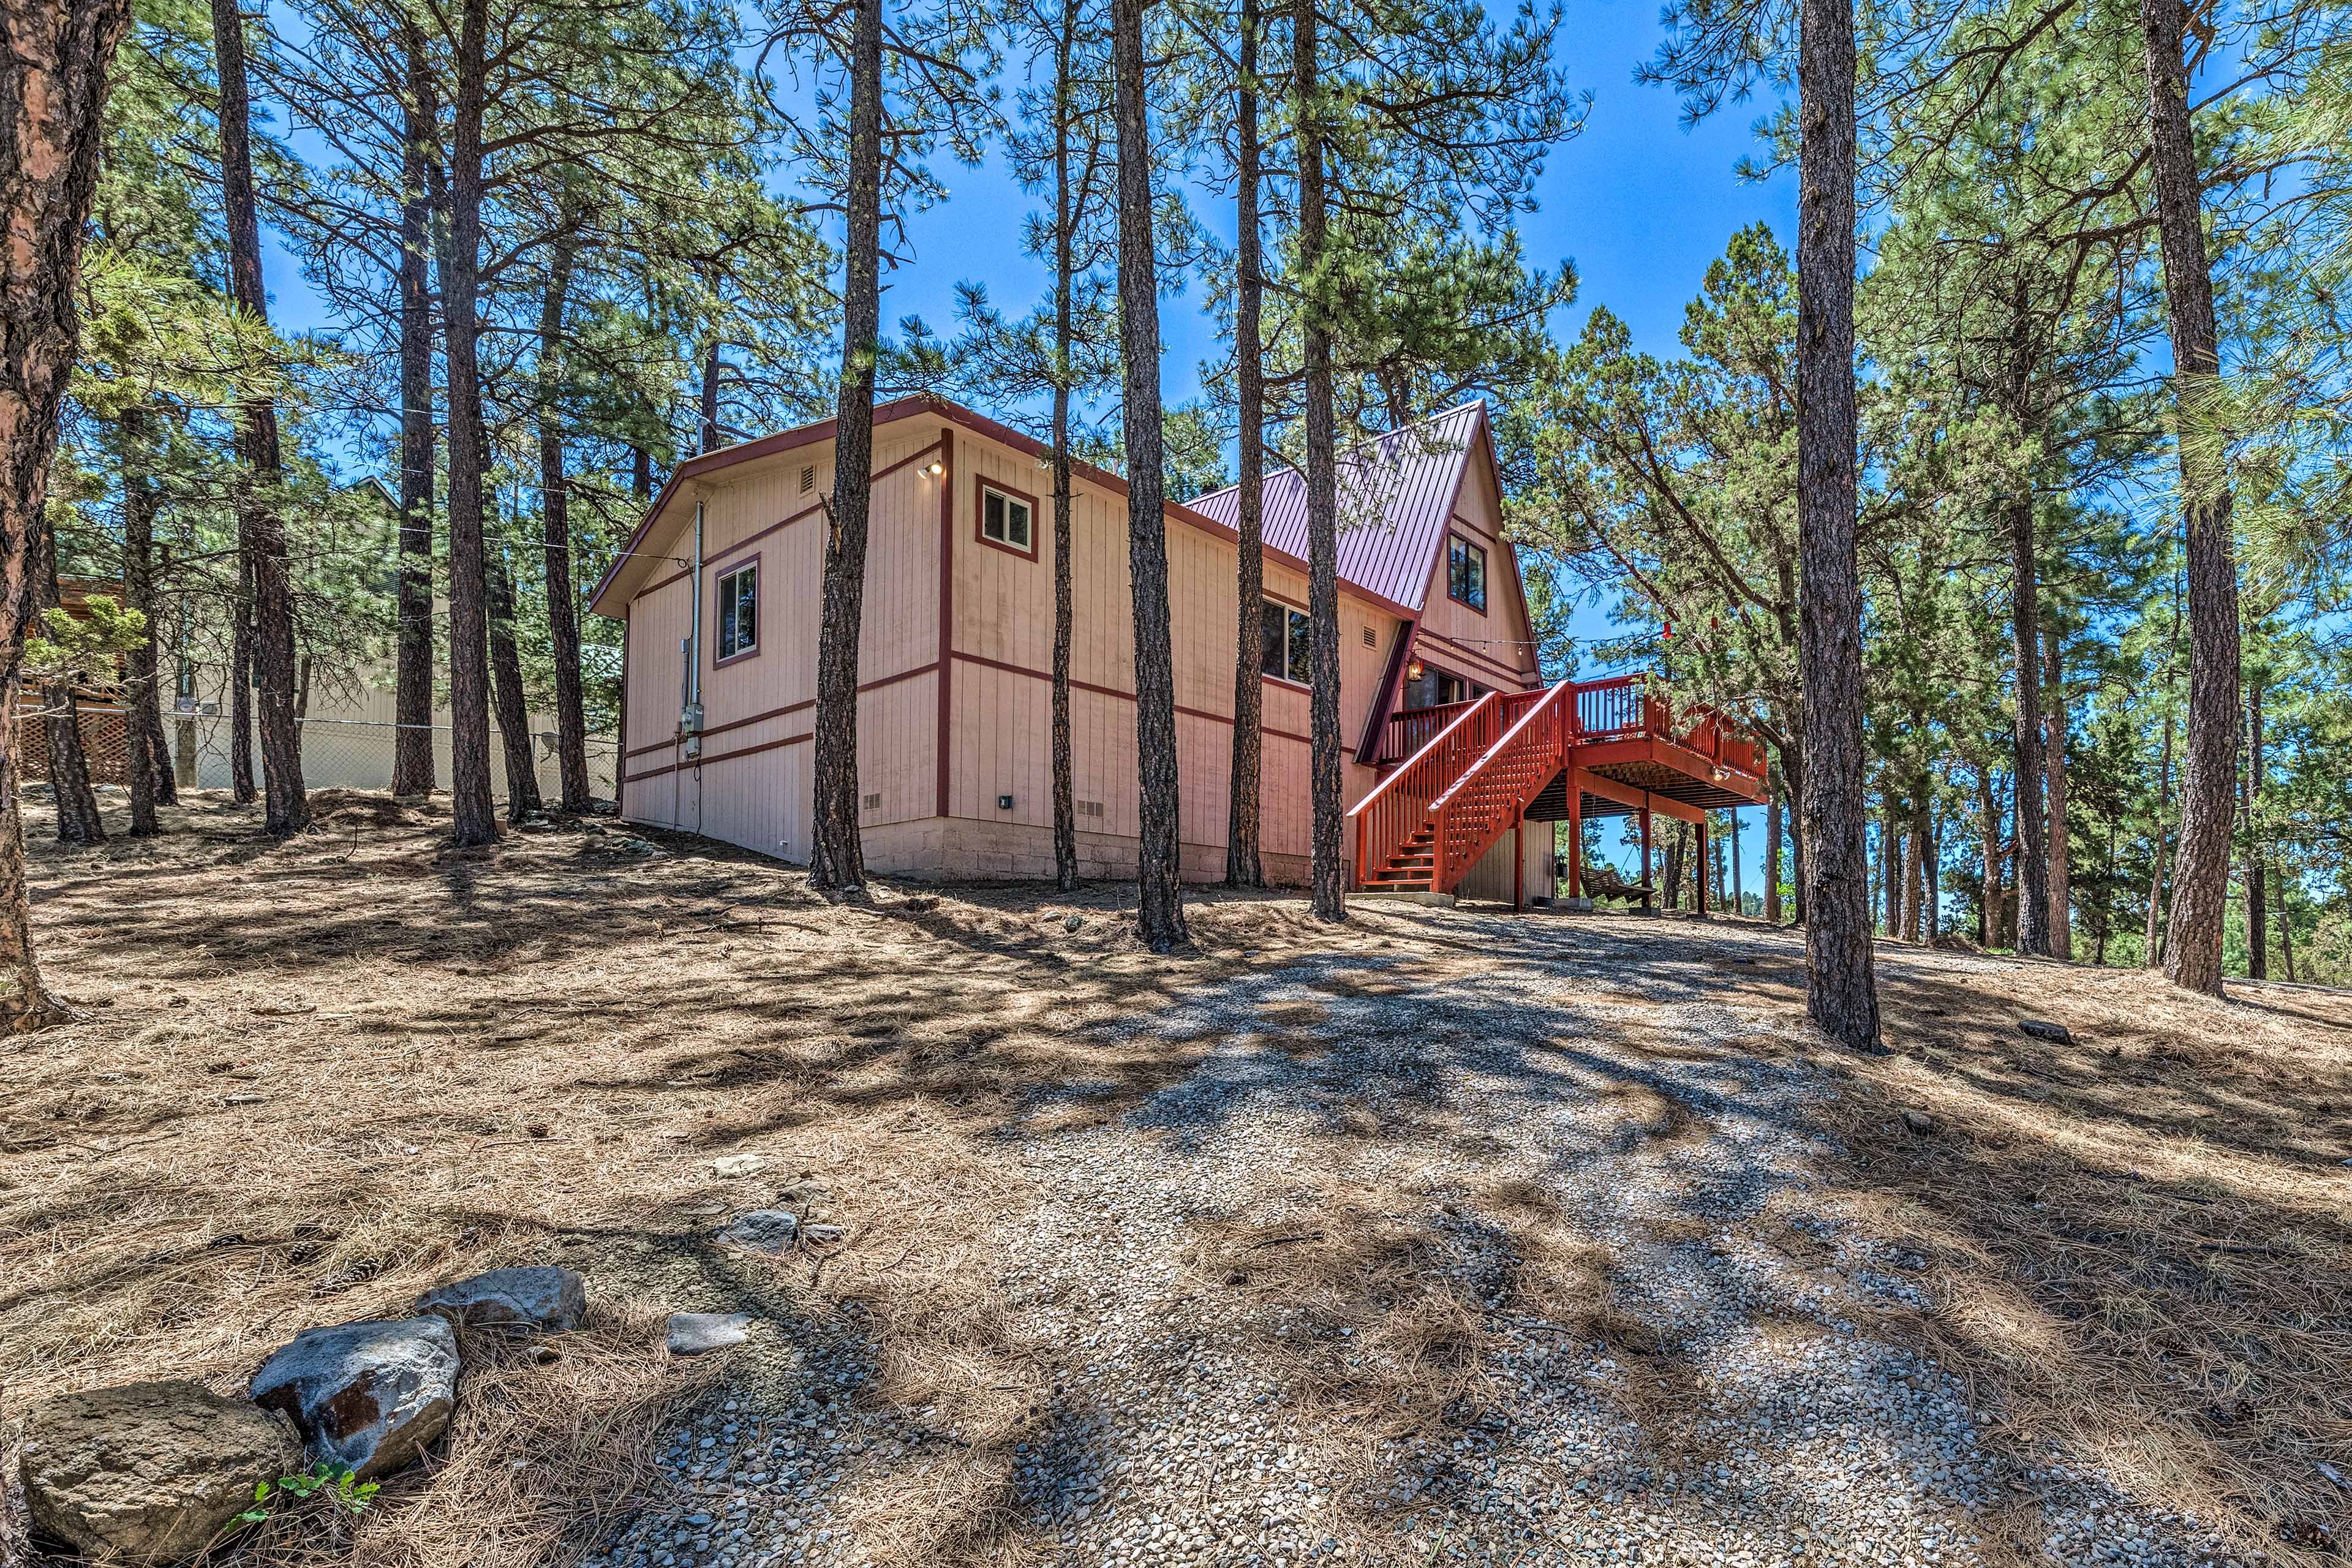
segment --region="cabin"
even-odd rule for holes
[[[1703,818],[1712,805],[1761,799],[1761,763],[1712,714],[1679,724],[1636,682],[1546,685],[1538,671],[1517,560],[1501,528],[1500,482],[1485,405],[1471,402],[1342,455],[1339,558],[1343,772],[1350,880],[1360,886],[1523,900],[1554,896],[1554,820],[1626,810]],[[1042,878],[1053,875],[1050,737],[1055,580],[1048,447],[1019,431],[936,396],[881,403],[875,410],[869,549],[859,653],[858,762],[865,857],[876,871],[941,879]],[[818,605],[835,432],[830,420],[698,456],[679,466],[591,597],[591,608],[625,626],[618,809],[627,821],[694,832],[800,863],[810,854]],[[1118,475],[1076,463],[1073,477],[1071,715],[1077,837],[1082,874],[1109,879],[1135,875],[1139,807],[1126,484]],[[1181,875],[1202,882],[1223,876],[1238,625],[1238,493],[1230,489],[1165,507],[1180,778]],[[1267,877],[1296,886],[1310,877],[1306,504],[1303,477],[1286,468],[1265,479],[1261,840]],[[1613,718],[1611,752],[1569,765],[1584,718]]]

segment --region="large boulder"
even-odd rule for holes
[[[34,1533],[68,1544],[85,1556],[149,1568],[179,1562],[202,1552],[253,1502],[257,1484],[276,1481],[301,1467],[301,1444],[285,1417],[183,1380],[150,1382],[58,1396],[31,1410],[25,1422],[19,1469]]]
[[[300,1431],[312,1458],[350,1468],[361,1480],[376,1479],[405,1466],[446,1428],[453,1411],[459,1357],[450,1321],[437,1315],[402,1320],[368,1321],[307,1331],[268,1358],[251,1381],[250,1395],[261,1406],[284,1412]]]
[[[456,1326],[473,1330],[520,1334],[569,1331],[579,1327],[586,1309],[583,1279],[577,1271],[561,1267],[541,1266],[501,1268],[426,1291],[415,1303],[418,1314],[444,1317]]]

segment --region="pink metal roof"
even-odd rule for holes
[[[1338,574],[1341,582],[1420,613],[1460,489],[1470,452],[1482,435],[1485,403],[1472,402],[1339,453]],[[1305,477],[1298,469],[1286,468],[1264,479],[1264,535],[1267,546],[1303,560],[1308,552]],[[1228,530],[1238,529],[1239,489],[1231,487],[1194,499],[1186,505]]]

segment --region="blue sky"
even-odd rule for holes
[[[1768,104],[1732,105],[1691,131],[1681,127],[1677,100],[1665,89],[1635,85],[1633,68],[1654,52],[1660,35],[1657,9],[1644,0],[1571,0],[1555,55],[1572,89],[1594,95],[1582,134],[1555,149],[1535,187],[1540,208],[1519,223],[1529,261],[1548,267],[1572,259],[1580,277],[1580,297],[1551,323],[1556,336],[1571,339],[1594,306],[1604,305],[1628,323],[1637,347],[1662,355],[1675,354],[1683,309],[1736,229],[1761,218],[1792,246],[1797,187],[1792,170],[1759,184],[1739,179],[1735,166],[1759,149],[1752,127]],[[909,221],[912,261],[886,278],[884,321],[919,314],[938,331],[952,331],[957,285],[967,280],[985,283],[995,304],[1011,313],[1043,293],[1048,280],[1041,266],[1020,252],[1021,222],[1033,205],[993,160],[977,168],[941,167],[948,199]],[[1196,289],[1163,304],[1166,395],[1178,402],[1198,395],[1198,363],[1213,353],[1213,331]],[[297,331],[332,325],[290,258],[273,245],[265,263],[277,321]],[[1760,886],[1761,811],[1746,812],[1741,845],[1747,886]],[[1198,215],[1229,244],[1233,234],[1229,205],[1221,204]],[[1585,610],[1571,628],[1580,637],[1606,636],[1610,623],[1596,610]]]

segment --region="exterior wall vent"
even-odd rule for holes
[[[807,493],[813,489],[815,477],[814,465],[803,466],[800,471],[798,487],[800,493]]]

